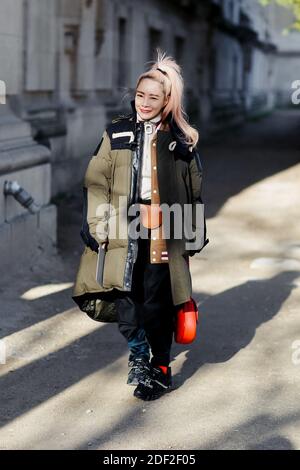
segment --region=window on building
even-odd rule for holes
[[[150,28],[149,31],[149,47],[148,54],[149,60],[155,60],[156,58],[156,48],[159,47],[161,48],[162,42],[162,34],[160,30],[154,28]]]
[[[77,53],[79,37],[79,25],[69,25],[65,24],[64,31],[64,51],[66,59],[64,66],[65,69],[64,74],[66,82],[64,86],[68,91],[75,92],[77,88],[77,66],[78,68],[77,59]]]
[[[217,71],[218,63],[217,50],[214,46],[211,51],[211,53],[209,57],[209,73],[210,79],[209,77],[210,89],[214,91],[217,85]]]
[[[95,17],[96,21],[95,38],[95,54],[97,57],[100,53],[102,46],[104,42],[105,26],[105,10],[104,12],[105,7],[103,3],[103,0],[97,0],[96,5],[96,13]]]
[[[122,87],[126,86],[127,80],[127,64],[126,60],[127,54],[126,47],[127,49],[127,22],[125,18],[119,18],[118,25],[118,76],[117,83],[118,87]]]
[[[229,13],[229,17],[230,21],[234,22],[235,20],[234,15],[235,17],[235,9],[234,0],[230,0],[229,3],[228,9]]]
[[[179,36],[175,36],[174,40],[175,44],[175,57],[178,63],[182,66],[184,61],[184,54],[185,44],[185,40],[183,37]]]
[[[234,54],[233,58],[232,73],[232,88],[233,90],[237,90],[238,84],[238,59],[236,55]]]

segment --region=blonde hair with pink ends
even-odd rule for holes
[[[157,61],[152,65],[150,69],[139,76],[137,82],[136,89],[143,78],[150,78],[162,84],[165,96],[169,96],[169,101],[162,111],[162,120],[164,121],[170,112],[172,113],[172,117],[183,134],[185,143],[193,147],[197,144],[199,137],[198,131],[187,123],[187,115],[183,108],[182,100],[183,101],[184,82],[181,73],[181,68],[171,56],[167,56],[158,49],[157,52]],[[157,70],[158,67],[161,70]]]

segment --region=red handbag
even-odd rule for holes
[[[196,302],[192,297],[190,300],[184,303],[181,307],[177,312],[177,319],[176,317],[174,336],[175,342],[182,344],[188,344],[194,341],[196,337],[197,328],[197,324],[199,320],[199,314]],[[187,263],[189,266],[189,258],[187,258]]]
[[[174,335],[175,342],[182,344],[186,344],[190,343],[194,341],[196,337],[197,326],[198,320],[198,310],[196,302],[191,298],[190,300],[184,303],[182,307],[179,310],[178,309]]]

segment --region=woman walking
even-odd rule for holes
[[[85,187],[87,194],[86,223],[88,244],[82,257],[74,291],[75,297],[88,293],[117,291],[114,301],[119,329],[127,341],[130,349],[128,384],[135,385],[134,396],[143,400],[153,400],[159,398],[171,387],[172,381],[170,362],[175,319],[178,308],[191,299],[192,286],[188,257],[200,252],[207,243],[204,207],[201,196],[202,184],[202,169],[197,149],[198,133],[186,120],[182,105],[184,85],[180,67],[175,60],[159,52],[156,63],[138,78],[131,113],[116,119],[107,127],[88,167],[85,177]],[[100,244],[106,251],[102,286],[94,279],[97,255],[93,246]],[[186,217],[185,206],[190,206],[190,218]],[[161,209],[176,208],[170,218],[171,211]],[[139,217],[131,210],[138,208]],[[186,225],[190,225],[190,230],[185,231]],[[99,209],[108,206],[109,211]],[[182,230],[178,237],[178,226]]]

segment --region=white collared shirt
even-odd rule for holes
[[[154,136],[157,131],[159,126],[153,126],[152,133],[148,133],[144,132],[144,142],[143,149],[142,166],[141,177],[140,192],[139,196],[143,199],[151,199],[151,142]],[[142,121],[146,124],[151,123],[155,124],[161,120],[161,113],[152,119],[148,121],[143,121],[137,112],[137,121],[140,122]]]

